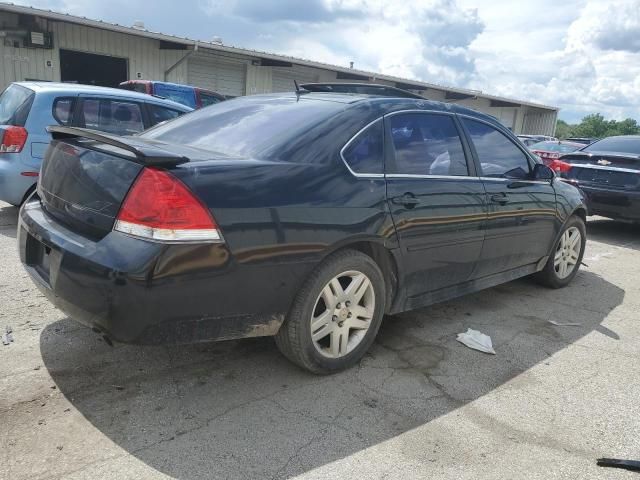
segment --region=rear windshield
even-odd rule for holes
[[[604,152],[613,152],[626,153],[640,155],[640,137],[610,137],[598,141],[584,148],[583,151]]]
[[[284,98],[253,97],[249,96],[223,102],[188,114],[144,132],[141,136],[161,141],[194,147],[237,157],[265,158],[277,151],[278,147],[304,133],[313,126],[341,111],[344,107],[343,103],[305,99],[296,100],[296,97]]]
[[[575,146],[563,144],[560,144],[556,142],[539,142],[528,147],[532,150],[538,150],[550,152],[568,153],[576,150],[583,146]]]
[[[8,87],[0,96],[0,125],[5,125],[24,126],[34,97],[34,91],[21,86],[13,84]]]

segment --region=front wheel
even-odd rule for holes
[[[556,244],[552,254],[549,258],[543,270],[537,274],[537,279],[543,284],[552,288],[561,288],[569,284],[577,273],[583,258],[586,241],[586,227],[584,221],[579,216],[573,216],[565,225],[561,235]]]
[[[385,285],[382,273],[372,258],[358,251],[346,250],[332,255],[313,273],[300,290],[284,323],[275,337],[277,346],[288,359],[313,373],[324,374],[336,372],[350,367],[362,358],[373,342],[381,323],[384,311]]]

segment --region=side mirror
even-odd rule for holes
[[[554,171],[546,165],[542,164],[535,164],[532,174],[534,180],[547,181],[551,182],[554,179],[555,175]]]

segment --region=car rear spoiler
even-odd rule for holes
[[[158,147],[135,137],[120,137],[89,129],[83,128],[60,126],[50,126],[46,128],[54,140],[59,140],[79,138],[89,139],[104,144],[119,148],[133,154],[135,158],[130,159],[138,163],[147,166],[174,166],[180,164],[189,162],[189,158],[181,155],[178,155]]]

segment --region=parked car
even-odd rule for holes
[[[548,141],[557,141],[557,138],[543,135],[517,135],[517,137],[525,146],[529,147],[537,143]]]
[[[553,161],[559,159],[561,155],[578,150],[584,147],[584,144],[562,141],[544,141],[532,145],[528,148],[535,154],[538,155],[544,164],[549,166],[554,170]]]
[[[346,93],[372,95],[389,97],[408,98],[424,99],[426,98],[409,91],[385,85],[367,83],[337,82],[329,82],[325,83],[306,83],[299,86],[309,92],[342,93]]]
[[[55,139],[44,162],[37,197],[20,210],[18,241],[21,260],[34,281],[48,299],[73,318],[118,341],[136,343],[188,342],[271,335],[288,359],[315,373],[330,373],[355,364],[371,346],[384,314],[396,314],[533,274],[553,288],[566,286],[578,272],[585,245],[585,207],[579,190],[557,179],[548,167],[535,161],[514,135],[493,117],[456,105],[423,100],[321,93],[248,96],[195,112],[134,137],[103,136],[77,128],[51,127]]]
[[[583,144],[584,145],[589,145],[599,140],[598,138],[582,137],[571,137],[566,139],[566,141]]]
[[[134,134],[159,123],[193,110],[181,104],[144,95],[110,88],[60,83],[14,82],[0,95],[0,200],[19,206],[35,189],[41,162],[51,138],[45,127],[51,125],[78,126],[118,135]]]
[[[187,85],[166,82],[143,80],[129,80],[119,84],[119,88],[134,91],[168,99],[195,109],[201,108],[218,103],[227,99],[227,97],[223,95],[213,91]]]
[[[560,159],[555,161],[555,168],[566,181],[580,188],[585,194],[588,200],[589,213],[610,218],[640,222],[640,136],[615,136],[602,139],[578,151],[564,155]]]

